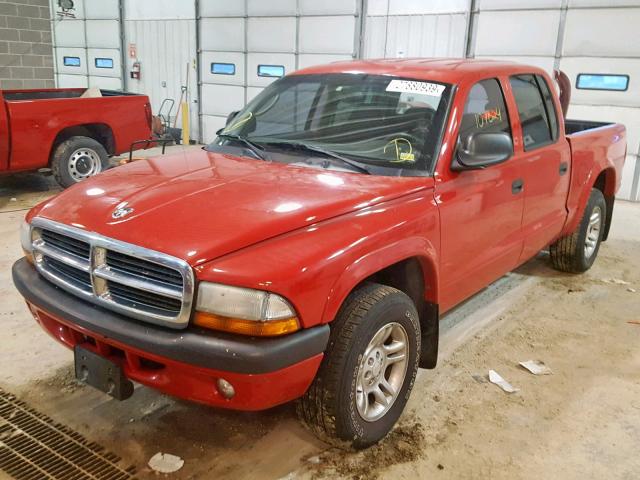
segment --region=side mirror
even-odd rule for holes
[[[227,117],[225,126],[228,126],[231,122],[236,116],[239,112],[239,110],[237,111],[232,111]]]
[[[479,132],[470,135],[459,145],[455,155],[451,166],[452,170],[457,171],[472,169],[480,169],[503,162],[512,156],[513,152],[513,143],[510,135],[506,133],[487,133]]]

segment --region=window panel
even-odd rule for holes
[[[103,68],[110,69],[114,68],[114,63],[112,58],[95,58],[95,67],[98,68]]]
[[[231,75],[235,75],[236,69],[235,64],[231,63],[222,63],[212,62],[211,65],[210,70],[212,74]]]
[[[594,90],[625,91],[628,89],[629,79],[629,75],[605,74],[584,74],[582,73],[577,75],[576,88],[581,89]]]
[[[534,75],[528,74],[523,75],[517,75],[510,77],[510,84],[512,88],[516,102],[522,130],[524,149],[525,151],[534,149],[552,142],[552,137],[549,122],[542,96]]]
[[[558,126],[558,117],[557,113],[551,92],[545,79],[540,75],[536,75],[539,87],[542,93],[547,113],[549,120],[552,137],[554,141],[558,138],[559,129]]]
[[[258,77],[280,77],[284,76],[285,72],[284,66],[280,65],[267,65],[260,64],[258,67]]]
[[[503,93],[499,83],[496,79],[488,79],[476,83],[471,89],[466,101],[459,136],[460,140],[464,143],[469,136],[476,133],[498,133],[502,132],[511,135],[509,120]]]
[[[64,66],[79,67],[81,65],[79,57],[76,57],[64,56],[63,61]]]

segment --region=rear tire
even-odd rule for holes
[[[392,429],[406,405],[418,370],[420,346],[420,326],[417,310],[409,297],[397,289],[377,284],[368,284],[355,291],[347,298],[331,328],[330,340],[317,376],[307,392],[298,402],[297,411],[302,421],[319,437],[329,443],[357,448],[364,448],[378,442]]]
[[[593,264],[597,256],[605,229],[607,212],[605,198],[600,190],[592,189],[589,199],[579,226],[573,233],[560,239],[550,246],[550,254],[553,267],[561,271],[573,273],[581,273],[587,271]]]
[[[90,137],[80,136],[74,136],[59,144],[54,151],[51,162],[51,167],[56,180],[64,189],[99,173],[108,167],[108,155],[104,147],[98,142]]]

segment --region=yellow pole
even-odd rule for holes
[[[189,145],[190,141],[190,127],[189,104],[188,106],[189,98],[189,64],[187,61],[186,68],[186,80],[184,90],[184,96],[182,106],[182,145]]]
[[[182,141],[183,145],[189,145],[190,139],[189,111],[189,107],[188,102],[184,101],[181,108],[182,114]]]

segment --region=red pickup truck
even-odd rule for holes
[[[82,97],[86,89],[45,89],[41,90],[0,90],[0,174],[51,168],[58,183],[63,187],[67,187],[99,173],[108,167],[108,156],[126,153],[134,141],[149,139],[151,134],[151,107],[147,96],[106,90],[100,90],[100,96]]]
[[[379,440],[392,428],[405,406],[419,368],[436,367],[439,318],[444,312],[548,247],[553,267],[568,272],[583,272],[591,266],[608,232],[626,150],[626,133],[623,125],[564,120],[553,82],[543,70],[531,66],[487,61],[413,59],[345,62],[302,70],[274,82],[239,112],[229,116],[227,127],[203,150],[136,162],[110,170],[37,206],[28,213],[21,235],[25,257],[14,264],[13,279],[36,319],[50,335],[74,350],[77,377],[121,399],[131,394],[131,379],[175,396],[220,407],[255,411],[297,399],[300,417],[321,437],[363,448]]]

